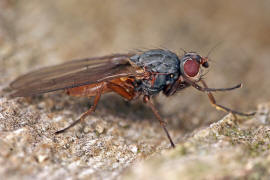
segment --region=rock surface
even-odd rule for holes
[[[270,19],[270,5],[268,0],[256,1],[248,0],[216,2],[208,0],[199,1],[195,0],[187,1],[172,0],[167,3],[161,0],[135,1],[114,0],[116,1],[62,0],[55,1],[51,0],[0,0],[0,177],[7,179],[121,179],[150,178],[214,179],[267,179],[269,175],[269,102],[270,92],[270,82],[266,77],[270,76],[270,50],[269,25]],[[211,87],[228,87],[243,82],[244,88],[231,92],[215,94],[219,103],[240,111],[254,111],[258,104],[258,114],[252,118],[233,120],[230,115],[218,111],[211,107],[206,95],[191,88],[168,98],[161,95],[155,98],[155,103],[168,123],[168,129],[177,145],[176,149],[172,149],[162,129],[150,110],[139,101],[127,103],[115,95],[106,95],[102,97],[96,112],[79,125],[60,135],[53,134],[58,130],[66,127],[91,106],[93,100],[69,97],[60,91],[29,98],[9,98],[11,91],[9,84],[19,75],[41,67],[55,64],[70,60],[116,53],[125,53],[135,49],[167,48],[181,55],[180,47],[190,51],[197,51],[204,55],[221,40],[225,42],[211,52],[210,71],[204,76]]]
[[[199,179],[269,179],[270,175],[270,129],[269,125],[264,125],[256,118],[243,119],[239,121],[234,121],[234,118],[230,115],[228,115],[216,123],[211,124],[210,127],[195,132],[193,136],[181,143],[174,149],[155,156],[145,162],[133,166],[126,175],[126,179]],[[268,103],[268,114],[270,107]],[[269,120],[269,113],[267,117]]]

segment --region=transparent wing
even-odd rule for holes
[[[9,85],[16,91],[11,96],[29,96],[49,92],[64,89],[100,82],[105,80],[109,80],[114,78],[128,76],[136,76],[135,70],[129,62],[129,58],[135,54],[115,54],[115,55],[75,60],[69,62],[54,66],[42,68],[19,77]]]

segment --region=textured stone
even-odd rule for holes
[[[269,48],[270,41],[269,37],[270,5],[268,0],[256,1],[249,0],[231,1],[185,1],[173,0],[166,2],[161,0],[149,1],[127,1],[119,0],[111,1],[39,0],[0,0],[0,179],[118,179],[125,178],[129,179],[153,177],[157,178],[206,179],[267,179],[269,175],[269,113],[270,82],[267,78],[270,74]],[[66,127],[88,109],[92,102],[85,98],[77,98],[69,97],[60,91],[34,97],[20,98],[10,98],[11,89],[8,87],[11,81],[22,74],[38,68],[75,59],[118,53],[124,53],[137,49],[146,50],[161,47],[182,55],[181,47],[189,51],[196,51],[205,56],[211,48],[221,41],[225,42],[210,53],[210,72],[204,76],[211,87],[229,87],[243,81],[244,87],[233,92],[215,93],[218,103],[242,111],[252,111],[260,104],[255,118],[239,118],[236,122],[230,115],[220,118],[226,114],[218,111],[210,105],[206,95],[191,88],[177,94],[170,98],[161,95],[153,98],[163,117],[168,121],[168,129],[177,146],[173,151],[162,129],[150,110],[139,101],[126,102],[116,95],[106,95],[102,97],[95,113],[73,128],[63,134],[55,135],[56,131]]]

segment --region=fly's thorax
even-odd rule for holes
[[[152,50],[130,57],[130,61],[138,67],[142,68],[145,72],[148,75],[142,79],[141,78],[141,83],[139,89],[145,93],[145,94],[150,95],[156,94],[163,90],[167,85],[172,84],[177,80],[178,80],[180,73],[180,62],[177,55],[171,52],[171,51],[156,49],[157,50]]]

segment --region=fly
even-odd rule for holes
[[[193,87],[202,92],[206,92],[212,105],[217,109],[236,115],[247,116],[251,116],[255,113],[244,113],[236,111],[216,103],[216,101],[212,93],[218,91],[230,91],[241,87],[241,83],[231,88],[209,88],[202,78],[203,75],[202,70],[209,67],[208,57],[203,57],[194,52],[185,52],[183,56],[179,57],[174,53],[170,51],[161,49],[154,49],[139,53],[117,54],[106,56],[76,60],[54,66],[42,68],[19,77],[9,85],[16,91],[11,95],[14,97],[25,97],[60,90],[64,90],[69,96],[75,96],[94,97],[94,104],[75,121],[67,127],[56,132],[56,134],[63,133],[83,120],[95,110],[99,101],[101,96],[106,93],[113,92],[121,96],[125,99],[129,101],[142,97],[144,103],[146,103],[151,109],[164,130],[169,140],[172,147],[176,147],[166,127],[166,123],[161,117],[158,111],[155,107],[151,99],[155,95],[161,92],[166,96],[172,96],[178,91],[182,90],[188,87]]]

